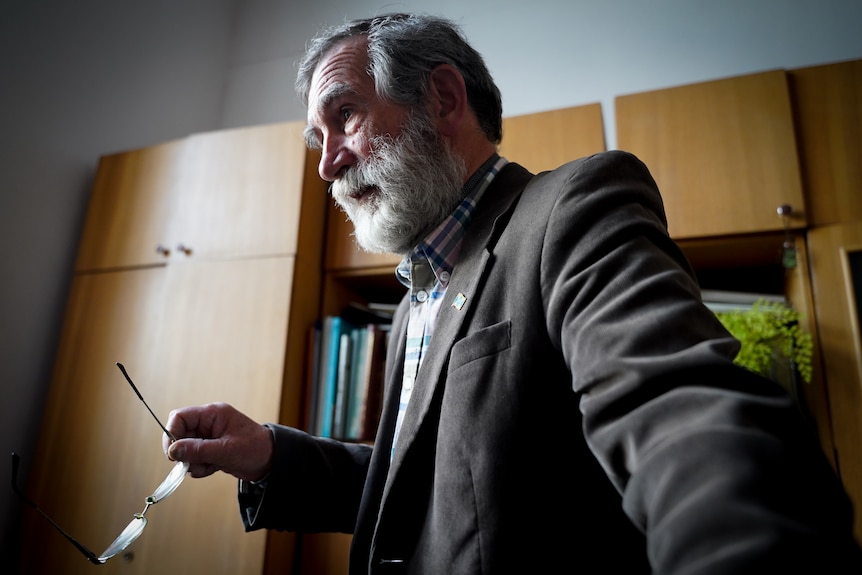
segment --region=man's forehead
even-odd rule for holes
[[[325,88],[328,84],[336,82],[343,82],[345,78],[351,78],[351,82],[361,81],[368,76],[367,68],[368,64],[367,41],[364,37],[352,37],[338,42],[323,54],[313,72],[310,83],[311,92],[320,91]]]

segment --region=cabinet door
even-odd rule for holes
[[[285,364],[294,257],[220,262],[192,263],[153,268],[76,276],[48,405],[40,448],[31,473],[30,496],[73,535],[99,554],[144,505],[144,499],[172,468],[161,451],[161,432],[113,363],[121,360],[151,407],[164,423],[171,408],[224,400],[261,422],[279,420]],[[149,524],[139,540],[104,566],[109,573],[262,573],[267,533],[244,534],[236,503],[236,479],[220,473],[201,480],[187,478],[175,493],[148,511]],[[22,562],[28,572],[65,573],[89,572],[92,566],[35,513],[26,512],[25,547]],[[289,400],[299,406],[298,394]]]
[[[142,149],[107,155],[100,160],[89,204],[87,217],[76,264],[77,271],[151,265],[166,262],[170,249],[168,233],[174,212],[171,203],[180,189],[181,172],[187,147],[183,139]]]
[[[297,254],[301,211],[305,209],[304,200],[309,194],[325,194],[325,186],[307,166],[309,162],[302,133],[304,123],[294,122],[197,134],[178,141],[102,157],[91,198],[76,270],[114,269],[183,261]],[[322,222],[311,222],[318,233],[322,230]]]
[[[81,274],[74,278],[45,411],[37,453],[21,455],[33,461],[27,491],[40,507],[70,534],[99,555],[144,506],[144,499],[171,468],[158,447],[162,432],[117,369],[115,362],[122,361],[157,414],[166,415],[168,406],[161,401],[168,383],[153,377],[163,295],[165,267],[111,273]],[[22,573],[86,573],[93,567],[41,517],[25,508],[23,515]],[[146,530],[153,532],[166,526],[160,520],[161,509],[174,503],[170,498],[147,513],[152,523]],[[115,572],[125,559],[117,557],[107,570]]]
[[[860,311],[862,307],[862,222],[810,229],[808,233],[808,246],[814,299],[821,350],[831,412],[837,464],[842,479],[857,509],[862,509],[862,394],[862,337],[860,333]],[[855,533],[862,540],[862,514],[856,514]]]
[[[785,71],[773,71],[618,97],[615,102],[618,148],[637,154],[651,170],[663,194],[671,236],[678,239],[781,230],[785,226],[802,229],[806,223],[793,122]],[[790,205],[794,215],[786,221],[776,211],[782,205]]]
[[[601,104],[596,103],[586,105],[504,118],[503,123],[503,138],[499,146],[500,154],[510,160],[518,163],[535,173],[556,168],[569,161],[606,150]]]
[[[182,178],[182,192],[176,204],[177,215],[172,220],[170,242],[179,254],[205,259],[296,254],[303,185],[306,174],[306,152],[302,121],[192,135],[188,141],[188,152]]]
[[[290,297],[293,281],[294,257],[282,257],[218,262],[203,262],[170,266],[166,279],[163,313],[166,320],[159,331],[157,377],[166,387],[161,402],[169,408],[216,402],[227,402],[259,422],[279,421],[288,331]],[[156,573],[166,569],[189,573],[263,573],[266,532],[244,533],[237,510],[235,478],[222,473],[217,474],[201,480],[188,479],[165,505],[157,519],[166,529],[140,538],[135,551],[138,573]],[[293,397],[292,402],[298,406],[300,397]]]
[[[826,225],[845,222],[862,221],[862,59],[792,70],[788,73],[796,121],[802,177],[810,214],[808,220],[811,225]]]

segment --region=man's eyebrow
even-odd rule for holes
[[[330,106],[335,99],[347,95],[356,95],[357,93],[355,89],[347,83],[341,82],[337,83],[333,83],[319,95],[317,107],[320,112],[329,106]]]

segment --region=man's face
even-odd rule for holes
[[[406,254],[456,207],[461,198],[461,187],[465,177],[463,162],[452,154],[448,145],[440,136],[426,109],[412,109],[380,100],[367,71],[367,56],[364,38],[353,38],[338,45],[322,59],[312,78],[309,100],[307,137],[310,146],[321,149],[320,176],[331,183],[332,196],[354,224],[357,240],[364,249],[374,252]]]

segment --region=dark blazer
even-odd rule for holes
[[[851,508],[845,494],[791,398],[780,387],[731,363],[738,346],[700,300],[698,285],[684,255],[668,236],[660,194],[646,167],[630,154],[608,151],[535,176],[513,163],[505,167],[487,190],[468,229],[390,464],[390,455],[404,353],[406,299],[395,315],[386,379],[386,400],[374,448],[312,437],[295,429],[273,425],[276,454],[265,490],[239,490],[246,528],[354,532],[350,561],[351,573],[660,573],[763,573],[793,566],[793,572],[862,573],[859,551],[851,537]],[[467,298],[462,306],[452,305],[457,295]]]

